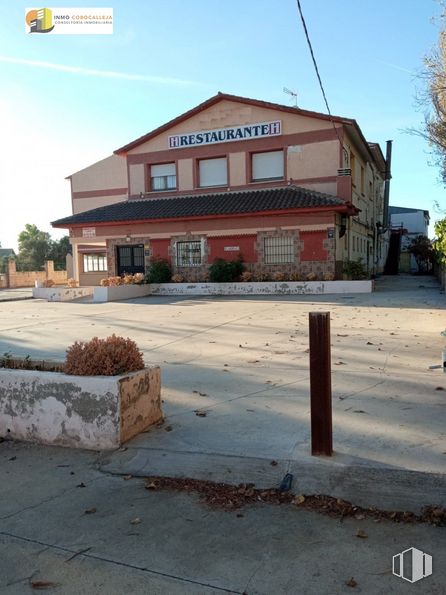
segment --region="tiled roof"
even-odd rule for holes
[[[291,185],[282,187],[244,191],[230,191],[208,194],[192,195],[169,198],[148,198],[121,202],[87,211],[52,222],[53,226],[68,226],[80,224],[146,220],[175,219],[219,215],[232,215],[261,212],[309,208],[314,209],[332,207],[338,209],[346,206],[344,201],[334,196]]]

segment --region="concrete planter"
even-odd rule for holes
[[[93,298],[93,302],[103,303],[104,302],[124,300],[146,296],[150,294],[150,286],[146,284],[140,285],[133,284],[135,285],[125,285],[105,287],[99,286],[94,286]]]
[[[45,299],[48,301],[70,301],[81,298],[91,296],[93,295],[93,287],[79,287],[75,288],[63,287],[54,287],[48,288],[40,287],[39,288],[36,281],[36,287],[32,289],[32,294],[33,298],[41,299]]]
[[[15,439],[64,446],[100,450],[113,449],[162,419],[160,389],[161,391],[160,367],[155,366],[139,371],[117,376],[72,376],[57,372],[22,370],[0,368],[0,436],[8,436]]]
[[[369,280],[359,281],[319,281],[297,282],[246,282],[240,283],[176,283],[150,284],[150,293],[154,295],[166,295],[170,296],[179,295],[310,295],[356,293],[369,293],[373,291],[373,281]]]

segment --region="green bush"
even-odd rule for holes
[[[368,279],[369,275],[362,262],[361,258],[357,259],[359,260],[353,261],[344,261],[343,266],[343,273],[353,280],[359,280]]]
[[[168,261],[163,259],[155,259],[151,261],[149,269],[145,276],[145,283],[167,283],[171,281],[172,273],[171,267]]]
[[[230,282],[239,279],[245,269],[242,259],[240,258],[231,261],[227,261],[221,258],[217,258],[209,269],[209,277],[211,282]]]

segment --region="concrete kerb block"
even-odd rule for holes
[[[161,386],[160,367],[155,366],[120,376],[72,376],[57,372],[7,369],[0,368],[0,436],[7,436],[15,439],[46,444],[98,450],[117,449],[121,444],[162,419],[161,402]]]

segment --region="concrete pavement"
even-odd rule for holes
[[[29,302],[11,302],[0,306],[1,352],[62,360],[66,347],[74,341],[115,333],[135,339],[142,349],[147,362],[161,365],[166,427],[149,430],[128,444],[127,451],[114,454],[104,465],[104,470],[125,474],[175,474],[226,481],[276,485],[287,471],[295,475],[294,490],[307,493],[327,493],[366,505],[416,510],[427,504],[445,504],[446,402],[445,375],[439,370],[428,370],[428,366],[439,362],[445,339],[439,335],[446,325],[446,300],[433,277],[387,277],[377,281],[377,291],[371,295],[254,297],[246,298],[173,298],[151,297],[119,303],[100,304]],[[335,455],[330,461],[309,456],[308,311],[331,311],[334,430]],[[279,463],[275,468],[269,464],[272,459]],[[196,416],[197,411],[204,411],[205,417]]]
[[[15,288],[13,289],[0,289],[0,302],[4,302],[24,300],[32,299],[32,288]]]
[[[180,594],[203,595],[225,593],[256,595],[335,595],[349,593],[377,595],[404,594],[411,590],[421,595],[443,595],[446,582],[446,545],[444,529],[424,524],[407,524],[356,518],[340,520],[287,505],[255,504],[230,512],[210,508],[192,495],[166,491],[146,490],[141,479],[116,477],[99,471],[100,456],[90,452],[7,442],[0,443],[0,590],[4,595],[24,595],[36,592],[31,583],[41,581],[47,584],[46,592],[68,595]],[[433,575],[412,585],[391,574],[392,556],[410,547],[416,547],[433,556]]]

